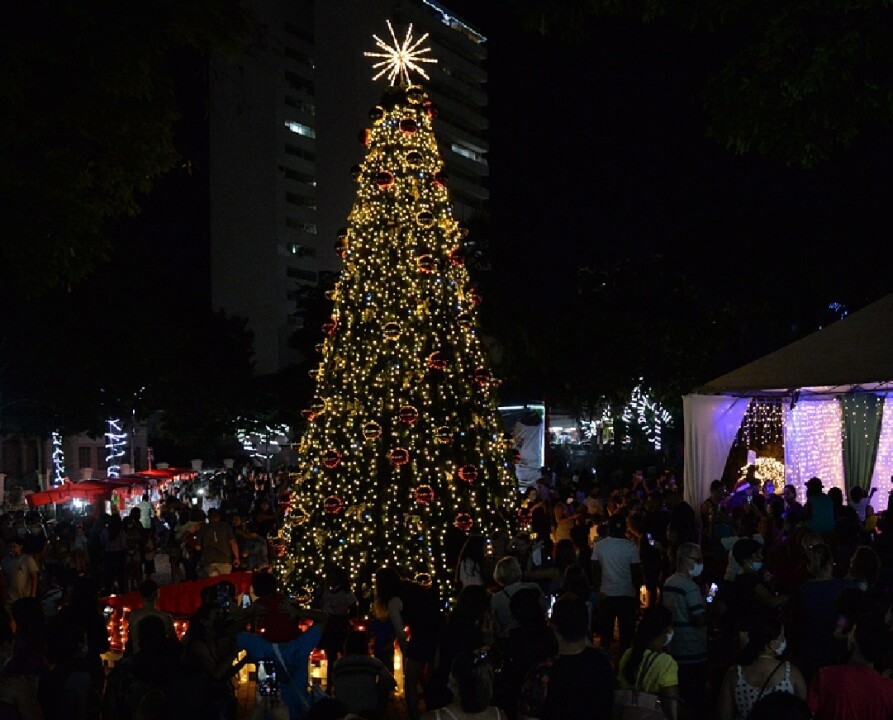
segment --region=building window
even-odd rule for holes
[[[314,176],[309,174],[298,171],[293,169],[280,166],[286,178],[292,180],[305,184],[311,187],[316,187],[316,181]]]
[[[317,234],[317,227],[315,223],[302,221],[292,218],[286,218],[286,226],[290,229],[299,230],[311,234]],[[294,243],[289,243],[289,250],[291,254],[299,254],[293,249],[296,248],[304,247]],[[312,253],[315,257],[315,249],[309,248],[314,251]]]
[[[291,204],[315,210],[317,208],[315,199],[302,196],[296,193],[286,193],[286,201]]]
[[[315,153],[291,144],[286,143],[285,148],[285,153],[311,162],[315,162]]]
[[[284,27],[287,32],[301,39],[312,43],[314,39],[312,31],[295,25],[291,23],[285,23]]]
[[[290,59],[295,60],[303,64],[315,69],[315,62],[313,58],[291,47],[285,47],[285,56]]]
[[[92,451],[91,447],[80,446],[78,449],[78,469],[92,467],[91,457]]]
[[[469,159],[482,164],[486,164],[483,151],[475,147],[465,143],[454,141],[451,145],[451,150],[455,153]]]
[[[316,257],[316,248],[310,246],[292,242],[288,244],[288,249],[290,254],[296,257]]]
[[[313,116],[315,115],[315,105],[308,101],[292,95],[286,95],[284,101],[286,105],[306,114]]]
[[[301,123],[293,121],[286,121],[285,124],[286,128],[290,131],[309,138],[315,138],[315,133],[314,129]]]
[[[287,276],[290,278],[312,282],[317,282],[317,272],[298,268],[290,267],[287,270]]]
[[[310,96],[314,96],[314,86],[312,81],[294,72],[286,71],[284,74],[285,79],[290,88],[294,90],[303,92]]]

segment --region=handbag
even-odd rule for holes
[[[659,697],[653,693],[643,692],[637,689],[641,679],[645,676],[660,653],[654,652],[645,664],[640,666],[633,684],[633,688],[629,690],[615,690],[614,694],[613,715],[613,720],[665,720],[665,715],[663,711]]]

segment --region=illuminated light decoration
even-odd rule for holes
[[[337,295],[337,290],[333,288],[324,291],[324,297],[328,300],[332,300],[336,299]]]
[[[393,173],[385,170],[378,173],[375,178],[376,185],[383,189],[389,189],[393,187],[395,183],[395,179]]]
[[[382,431],[382,427],[377,421],[372,420],[365,423],[362,431],[364,438],[368,441],[374,441],[380,438]]]
[[[322,324],[322,330],[326,335],[331,336],[335,333],[338,327],[337,319],[333,318],[328,321]]]
[[[425,254],[417,257],[417,266],[420,272],[431,274],[437,272],[437,262],[434,256],[430,254]]]
[[[64,453],[62,445],[62,435],[57,431],[53,431],[51,435],[53,451],[52,452],[53,474],[52,485],[57,486],[62,485],[65,480],[65,474]]]
[[[459,327],[463,329],[470,329],[474,324],[474,320],[472,316],[468,313],[462,313],[457,317],[456,321]]]
[[[893,489],[893,422],[887,421],[882,423],[876,459],[870,486],[879,490],[875,498],[881,498],[881,500],[875,499],[870,503],[878,512],[879,501],[882,505]],[[887,395],[884,399],[884,404],[882,410],[882,418],[893,418],[893,395]]]
[[[456,248],[451,251],[449,259],[451,264],[458,267],[464,265],[466,260],[466,255],[464,251],[460,248]]]
[[[428,505],[433,502],[435,495],[433,488],[429,485],[419,485],[414,492],[414,497],[417,503],[421,505]]]
[[[515,465],[519,464],[522,460],[522,456],[520,450],[516,448],[512,448],[510,451],[510,461]]]
[[[395,341],[399,339],[402,333],[402,330],[400,324],[394,321],[386,323],[383,327],[382,332],[385,339],[391,341]]]
[[[281,558],[286,556],[288,549],[286,542],[281,538],[273,538],[269,541],[273,556]]]
[[[406,405],[400,408],[398,413],[398,417],[400,421],[410,425],[416,422],[419,417],[419,411],[413,406]]]
[[[315,351],[322,354],[324,351],[324,345],[323,343],[319,343],[314,346]]]
[[[361,180],[362,170],[360,165],[356,165],[351,166],[350,170],[350,174],[353,179],[357,181]]]
[[[426,587],[430,587],[433,581],[433,577],[430,573],[424,572],[418,572],[414,577],[415,582],[421,585]]]
[[[400,129],[403,133],[408,134],[412,134],[418,132],[418,125],[414,119],[410,118],[405,118],[400,121]]]
[[[444,170],[440,170],[435,172],[432,178],[434,185],[441,187],[446,187],[449,180],[449,174]]]
[[[407,164],[413,167],[416,167],[422,164],[423,160],[422,154],[417,151],[413,150],[406,153],[405,160]]]
[[[530,525],[532,521],[532,512],[528,507],[523,507],[518,510],[518,519],[520,524],[524,527],[526,527]]]
[[[347,255],[348,247],[349,247],[347,237],[339,237],[335,242],[334,247],[335,253],[339,258],[343,259]]]
[[[474,525],[474,519],[468,512],[459,512],[455,517],[454,522],[454,526],[460,530],[468,533]]]
[[[782,442],[783,436],[782,421],[783,423],[782,400],[778,398],[755,398],[750,401],[734,444],[743,444],[748,448],[767,445]]]
[[[417,86],[411,86],[406,91],[405,97],[408,103],[416,105],[423,103],[425,98],[425,94],[421,87]]]
[[[312,410],[308,408],[301,410],[301,414],[306,420],[311,422],[317,417],[317,413]]]
[[[432,369],[439,370],[445,369],[448,363],[448,359],[445,353],[441,351],[435,351],[428,356],[427,363]]]
[[[325,467],[329,469],[335,469],[341,464],[342,458],[341,453],[334,449],[330,449],[325,452],[322,457],[322,461]]]
[[[416,223],[421,227],[426,229],[432,227],[435,222],[434,214],[428,210],[424,210],[416,214]]]
[[[342,510],[344,506],[342,499],[336,496],[330,496],[325,499],[323,505],[325,512],[331,515],[339,514]]]
[[[797,488],[799,497],[805,497],[805,484],[810,477],[816,476],[822,479],[825,491],[832,487],[845,488],[843,461],[841,449],[843,413],[838,398],[801,398],[792,409],[787,402],[783,405],[784,449],[785,454],[784,463],[787,484],[792,484]]]
[[[384,118],[385,114],[385,109],[380,106],[376,106],[369,110],[369,117],[374,123],[378,123]]]
[[[505,432],[502,437],[502,441],[504,449],[510,451],[515,449],[515,440],[511,432]]]
[[[105,447],[108,452],[106,459],[107,475],[111,478],[119,478],[121,468],[118,460],[125,455],[124,447],[126,446],[127,434],[122,431],[122,421],[119,419],[107,419],[108,429],[105,433],[106,442]]]
[[[469,234],[469,231],[467,227],[460,223],[459,223],[457,227],[456,234],[457,238],[461,240],[466,239]]]
[[[474,305],[478,305],[482,304],[483,296],[481,292],[478,288],[471,288],[468,292],[468,296],[471,301]]]
[[[388,456],[389,462],[395,466],[402,466],[409,462],[409,452],[404,448],[399,448],[399,447],[391,450]]]
[[[480,387],[486,387],[493,379],[492,374],[485,368],[475,368],[473,375],[474,382]]]
[[[310,406],[310,410],[314,412],[317,415],[323,414],[326,411],[327,405],[325,401],[319,398],[314,398]]]
[[[312,379],[318,381],[323,377],[324,373],[323,368],[319,367],[317,368],[311,368],[308,372],[308,376]]]
[[[409,70],[416,72],[424,78],[430,79],[420,63],[437,63],[436,59],[425,56],[432,51],[430,47],[420,47],[427,37],[428,32],[413,42],[412,33],[412,24],[409,24],[402,44],[398,41],[389,19],[387,25],[394,45],[389,45],[377,36],[373,35],[376,45],[384,52],[364,52],[365,57],[384,58],[373,64],[373,68],[381,70],[372,77],[374,81],[386,74],[391,85],[411,84]]]
[[[474,483],[478,477],[478,470],[476,466],[472,464],[466,464],[459,468],[458,473],[459,478],[464,482],[470,484]]]
[[[246,454],[253,458],[257,458],[267,463],[274,456],[278,454],[285,448],[291,446],[290,436],[291,430],[287,424],[273,425],[251,421],[245,418],[240,417],[236,419],[237,425],[236,436]]]
[[[364,128],[359,132],[358,137],[359,141],[367,148],[371,145],[371,137],[372,133],[368,128]]]
[[[434,439],[437,444],[448,444],[452,442],[454,438],[454,432],[452,428],[447,426],[440,426],[435,428],[434,433]]]
[[[760,488],[764,491],[768,490],[767,483],[771,485],[772,491],[776,494],[780,494],[785,484],[785,468],[784,463],[774,458],[768,457],[758,457],[754,465],[754,475],[760,482]],[[748,479],[750,465],[746,464],[739,469],[738,478],[736,484]]]
[[[643,378],[639,378],[639,382],[632,391],[630,399],[624,408],[621,416],[623,421],[628,424],[632,424],[634,418],[641,430],[643,430],[649,443],[658,451],[662,449],[661,435],[663,426],[672,426],[672,417],[668,411],[660,406],[656,401],[651,401],[649,393],[642,388]],[[630,445],[631,439],[627,434],[623,439],[624,445]]]
[[[429,101],[424,104],[424,106],[426,113],[431,120],[437,117],[439,113],[439,110],[436,104],[430,101]]]

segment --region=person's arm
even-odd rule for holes
[[[399,597],[393,597],[388,604],[388,615],[394,629],[396,637],[401,653],[405,656],[407,648],[407,639],[405,631],[405,625],[402,616],[403,603]]]
[[[796,666],[791,665],[791,680],[795,696],[802,700],[806,699],[808,688],[804,677],[800,671]]]
[[[669,720],[677,720],[678,714],[678,684],[660,688],[658,695],[661,701],[661,706],[665,714]]]
[[[234,535],[229,542],[233,557],[232,563],[234,567],[239,565],[240,552],[239,547]]]
[[[736,713],[736,709],[734,699],[734,691],[736,668],[733,666],[727,670],[725,674],[719,690],[716,711],[716,720],[734,720]]]

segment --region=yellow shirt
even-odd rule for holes
[[[678,665],[669,653],[659,652],[652,662],[651,658],[655,653],[647,649],[637,670],[638,691],[659,695],[662,689],[678,685]],[[618,675],[621,689],[626,690],[634,689],[627,680],[624,672],[625,668],[631,657],[632,650],[628,648],[620,659]],[[644,675],[640,675],[642,668],[646,664],[650,664]]]

